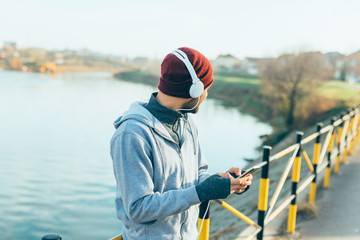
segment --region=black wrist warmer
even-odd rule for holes
[[[196,186],[196,190],[199,198],[201,202],[208,201],[206,200],[222,199],[226,198],[230,193],[231,181],[229,178],[223,178],[218,175],[212,175],[201,183],[197,185]]]

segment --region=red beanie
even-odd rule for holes
[[[189,91],[192,84],[192,79],[188,70],[184,63],[179,58],[170,52],[164,59],[161,65],[161,75],[158,87],[159,90],[164,93],[171,96],[183,98],[191,98]],[[213,70],[210,62],[204,55],[197,51],[193,49],[185,47],[179,48],[179,49],[186,53],[198,77],[204,85],[204,89],[208,88],[212,84],[213,80]]]

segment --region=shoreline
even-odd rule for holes
[[[57,65],[56,68],[56,72],[50,74],[62,74],[66,73],[79,72],[79,73],[84,72],[107,72],[113,74],[113,75],[120,72],[126,72],[131,71],[134,69],[130,67],[125,67],[121,68],[117,67],[99,67],[80,65]],[[0,70],[3,71],[25,72],[34,73],[40,73],[42,72],[36,71],[22,71],[10,69],[6,67],[1,67],[0,65]],[[48,73],[41,73],[43,74],[47,74]]]
[[[318,122],[338,114],[352,106],[355,101],[360,100],[360,97],[352,99],[352,101],[344,99],[329,99],[323,96],[320,92],[325,90],[319,89],[318,112],[312,112],[302,120],[303,109],[299,109],[296,122],[292,127],[287,127],[283,119],[273,112],[272,107],[272,100],[265,96],[262,92],[261,81],[258,77],[250,75],[243,75],[239,73],[218,72],[214,77],[214,82],[210,89],[208,97],[219,101],[225,107],[232,107],[243,113],[251,115],[261,122],[268,123],[273,129],[271,134],[265,135],[261,138],[263,143],[267,145],[275,145],[284,139],[293,130],[310,127]],[[148,72],[137,69],[138,70],[125,71],[114,74],[114,78],[126,81],[148,85],[156,87],[160,76],[155,75]],[[337,93],[341,96],[342,91]],[[329,92],[334,91],[334,89],[330,89]]]
[[[259,100],[260,96],[257,92],[258,88],[250,88],[240,89],[236,87],[234,89],[234,84],[230,83],[222,83],[222,81],[214,81],[209,92],[208,98],[214,99],[221,102],[224,107],[233,107],[243,113],[251,115],[257,119],[262,122],[269,123],[266,118],[266,115],[262,109],[263,105],[261,105]],[[139,70],[135,70],[133,71],[129,71],[119,72],[114,74],[114,78],[125,81],[142,84],[149,85],[155,87],[157,86],[160,76],[155,75]],[[252,101],[251,107],[247,107],[249,101]],[[254,79],[255,82],[258,79]],[[271,123],[269,124],[273,127]],[[237,97],[236,99],[234,95]]]

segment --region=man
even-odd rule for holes
[[[240,175],[241,168],[231,168],[228,172],[211,175],[207,173],[208,166],[201,151],[196,127],[189,114],[198,112],[201,103],[206,99],[208,90],[213,81],[213,69],[208,59],[198,51],[190,48],[180,48],[166,56],[161,65],[161,75],[158,87],[159,93],[153,93],[148,103],[134,103],[124,115],[115,121],[116,131],[111,141],[111,154],[114,166],[114,172],[117,184],[116,205],[117,214],[123,225],[123,239],[196,239],[197,233],[196,223],[198,215],[198,206],[200,202],[209,200],[226,198],[230,193],[242,193],[251,183],[252,175],[239,179],[234,179],[229,173]]]

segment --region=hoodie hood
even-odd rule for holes
[[[146,103],[138,102],[134,102],[126,112],[121,116],[115,120],[113,124],[116,129],[124,122],[131,119],[131,120],[135,120],[140,122],[152,128],[157,132],[165,137],[170,140],[173,141],[169,133],[168,132],[158,119],[156,119],[143,105]]]

